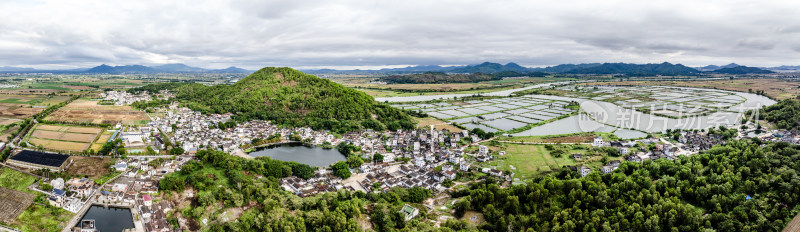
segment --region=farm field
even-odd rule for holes
[[[0,126],[6,126],[16,122],[22,121],[23,120],[16,119],[4,118],[0,118]]]
[[[597,82],[586,85],[625,85],[648,86],[675,86],[686,87],[709,88],[736,91],[745,92],[762,90],[768,95],[776,99],[780,100],[792,98],[800,94],[800,82],[769,78],[763,79],[745,79],[723,80],[688,81],[635,81],[613,82]]]
[[[50,121],[81,123],[108,124],[114,124],[121,123],[127,125],[131,125],[142,124],[149,120],[146,114],[142,111],[136,110],[129,106],[98,105],[98,100],[78,99],[50,114],[46,119]]]
[[[429,129],[432,124],[436,130],[439,130],[446,129],[451,132],[460,132],[463,130],[459,128],[454,126],[449,123],[446,122],[435,118],[428,117],[426,118],[414,118],[417,122],[418,127],[421,128],[425,129]]]
[[[22,119],[27,118],[44,110],[44,108],[33,108],[29,105],[24,104],[4,103],[0,103],[0,118],[9,119]]]
[[[485,166],[496,166],[498,170],[508,170],[515,173],[514,178],[524,179],[532,177],[543,173],[547,173],[558,169],[565,165],[575,165],[576,163],[568,154],[561,157],[553,157],[544,145],[528,145],[503,143],[501,150],[506,151],[506,155],[496,157],[496,160],[486,163]]]
[[[109,131],[105,131],[91,144],[90,149],[94,151],[99,151],[106,142],[110,139],[113,134],[113,132]]]
[[[99,158],[93,157],[73,156],[73,163],[67,168],[66,172],[72,175],[85,175],[92,179],[96,179],[102,177],[110,172],[109,168],[107,168],[107,164],[114,162],[111,158]]]
[[[0,103],[17,104],[23,105],[38,106],[47,106],[57,104],[68,100],[71,96],[59,95],[52,96],[50,95],[41,95],[19,94],[0,94]]]
[[[99,88],[122,88],[142,85],[142,80],[126,79],[104,79],[81,76],[77,76],[67,81],[34,82],[21,84],[21,88],[67,91],[76,90],[89,90]]]
[[[38,124],[30,133],[27,137],[29,143],[49,149],[63,151],[70,151],[79,152],[88,149],[90,146],[104,129],[100,128],[59,125]]]
[[[479,128],[487,132],[508,131],[551,120],[574,113],[575,110],[567,107],[569,102],[546,99],[529,96],[514,97],[479,100],[457,101],[432,103],[404,103],[392,105],[398,108],[423,112],[430,116],[449,122],[455,122],[468,129]]]
[[[8,127],[0,127],[1,128],[3,128],[1,132],[0,130],[0,142],[6,142],[10,139],[8,139],[11,134],[15,132],[19,129],[19,126],[12,126]]]
[[[31,205],[35,197],[33,194],[10,189],[2,187],[0,187],[0,222],[7,223],[11,223],[22,213],[24,209]]]
[[[80,152],[85,150],[89,147],[87,143],[70,142],[61,141],[49,140],[34,138],[32,138],[28,141],[32,144],[36,146],[41,146],[48,149],[58,150],[63,151],[67,151]]]

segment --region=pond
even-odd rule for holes
[[[94,219],[96,228],[98,231],[111,232],[117,232],[133,228],[134,226],[131,210],[126,208],[105,207],[94,204],[82,218],[81,221],[88,219]],[[80,226],[80,221],[79,223],[75,226]]]
[[[247,155],[254,157],[259,157],[266,156],[276,160],[289,161],[294,161],[300,163],[307,164],[311,166],[326,167],[339,161],[345,161],[347,158],[336,149],[326,149],[322,147],[307,145],[300,143],[286,143],[279,145],[264,147]]]

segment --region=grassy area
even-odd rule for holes
[[[74,214],[62,209],[49,206],[44,206],[33,204],[23,212],[11,226],[16,227],[24,231],[60,231],[64,223],[68,221]]]
[[[32,176],[26,174],[9,168],[0,168],[0,186],[7,188],[16,190],[31,193],[35,193],[27,189],[27,187],[35,182],[36,178]]]
[[[509,170],[517,174],[513,177],[522,179],[532,177],[539,174],[553,171],[565,165],[575,165],[576,163],[568,154],[561,157],[553,157],[547,149],[542,145],[533,145],[511,144],[506,143],[501,145],[502,150],[506,151],[506,154],[497,158],[496,160],[486,163],[487,166],[496,166],[498,170]],[[581,153],[579,150],[574,151],[570,151],[570,154],[574,152]]]
[[[63,86],[63,83],[49,82],[44,83],[34,82],[35,83],[30,83],[26,85],[28,88],[37,89],[46,89],[63,90],[67,91],[72,90]]]
[[[584,132],[582,133],[566,134],[558,135],[530,136],[501,137],[497,140],[508,141],[520,142],[539,143],[592,143],[594,138],[598,136],[602,137],[604,141],[619,140],[613,133],[593,132]]]

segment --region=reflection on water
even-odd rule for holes
[[[105,207],[97,205],[93,205],[82,218],[81,221],[88,219],[94,219],[96,228],[98,231],[109,232],[119,232],[127,229],[134,228],[132,215],[130,209],[125,208]],[[80,221],[79,223],[75,226],[80,226]]]
[[[257,151],[249,153],[250,156],[257,157],[266,156],[276,160],[289,161],[294,161],[300,163],[307,164],[311,166],[326,167],[338,161],[345,161],[346,159],[337,149],[326,149],[316,146],[307,146],[300,143],[289,143],[287,144],[283,144],[276,146],[266,147]]]

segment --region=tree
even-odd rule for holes
[[[314,169],[310,166],[306,164],[295,163],[293,164],[292,165],[292,173],[297,176],[304,179],[308,179],[312,177],[313,175]]]
[[[455,203],[454,206],[455,213],[453,214],[458,218],[464,217],[463,216],[467,210],[470,210],[470,202],[468,198],[466,199],[460,200]]]
[[[215,202],[216,202],[216,199],[213,192],[207,191],[202,191],[197,194],[198,203],[199,202],[202,206],[206,206],[211,205]]]
[[[182,147],[176,147],[170,150],[170,154],[175,155],[181,155],[186,152],[184,150]]]
[[[339,161],[339,162],[333,164],[331,167],[332,170],[334,175],[343,179],[349,178],[351,175],[348,164],[347,163],[343,161]]]
[[[384,158],[384,156],[380,154],[377,154],[373,155],[373,161],[376,162],[383,162]]]
[[[356,168],[362,165],[364,161],[359,157],[355,155],[350,155],[352,156],[347,157],[347,162],[350,168]]]
[[[455,183],[451,180],[450,179],[446,179],[446,180],[442,182],[442,186],[447,187],[448,187],[448,188],[453,186],[454,184]]]
[[[167,190],[171,190],[182,191],[184,187],[184,181],[185,180],[174,173],[165,176],[160,180],[159,185],[159,189]]]
[[[402,199],[405,201],[415,203],[420,203],[430,196],[431,194],[431,190],[419,187],[413,187],[407,189],[407,195]]]

